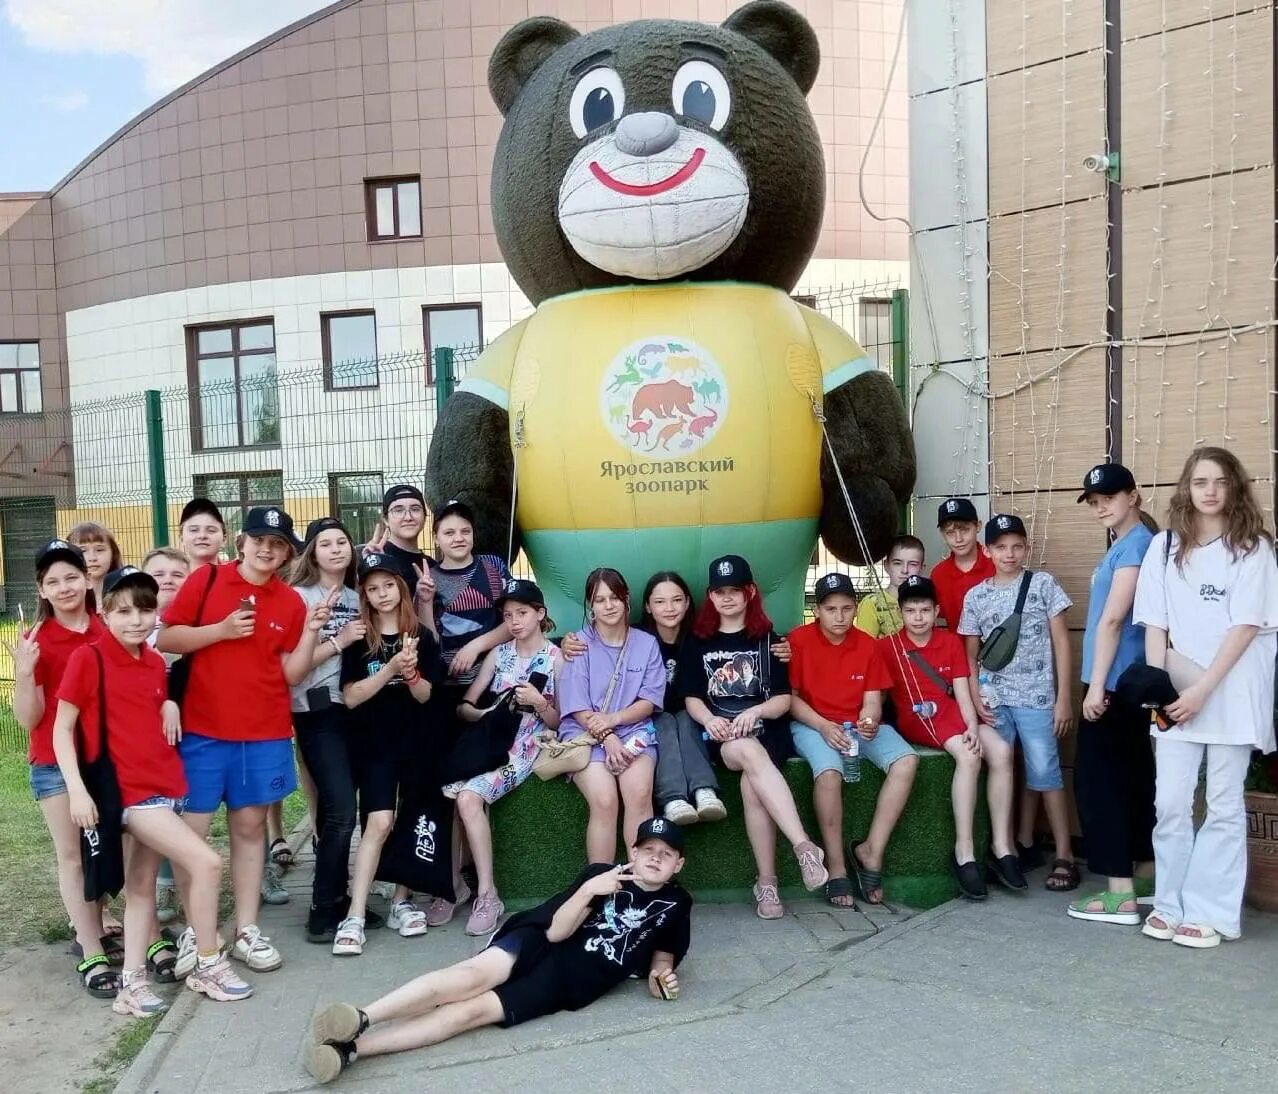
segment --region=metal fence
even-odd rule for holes
[[[138,562],[150,548],[176,540],[179,511],[192,496],[208,496],[222,507],[232,542],[247,509],[257,504],[282,504],[300,527],[318,515],[340,516],[360,542],[372,535],[384,489],[395,482],[421,483],[439,405],[479,354],[477,346],[436,350],[432,360],[421,352],[346,362],[311,361],[288,369],[234,364],[230,377],[199,385],[129,392],[36,415],[3,415],[0,422],[0,638],[7,637],[20,602],[30,618],[37,600],[31,562],[38,545],[86,520],[110,527],[126,561]],[[847,328],[902,386],[905,381],[905,292],[888,283],[827,289],[800,299]],[[20,734],[8,708],[13,673],[6,648],[0,644],[0,747],[9,747]],[[833,569],[837,564],[819,551],[813,565]]]

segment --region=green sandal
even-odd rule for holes
[[[1072,918],[1087,921],[1125,925],[1139,925],[1141,921],[1140,912],[1135,908],[1130,911],[1121,911],[1121,906],[1126,903],[1135,904],[1136,898],[1133,892],[1120,893],[1104,890],[1073,902],[1067,908],[1067,914]],[[1101,910],[1088,909],[1091,904],[1101,904]]]

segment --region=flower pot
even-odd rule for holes
[[[1278,794],[1248,791],[1245,795],[1247,834],[1248,873],[1245,895],[1246,904],[1255,909],[1268,912],[1278,912]]]

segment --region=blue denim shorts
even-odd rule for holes
[[[1052,708],[1031,708],[1000,706],[995,709],[997,733],[1011,746],[1020,740],[1027,788],[1036,791],[1060,790],[1064,787],[1057,742],[1054,732],[1054,714]]]
[[[141,811],[168,808],[180,817],[186,809],[187,796],[176,797],[160,796],[153,796],[123,809],[122,822],[127,825],[131,815],[135,811]]]
[[[231,809],[270,805],[287,797],[298,786],[291,738],[260,741],[228,741],[185,732],[179,746],[188,786],[186,809],[193,813],[213,813],[223,802]]]
[[[29,782],[35,801],[67,793],[67,788],[59,766],[55,764],[34,764],[30,766]]]
[[[825,771],[842,771],[843,756],[827,743],[819,731],[798,721],[791,721],[791,731],[796,752],[810,765],[814,779]],[[914,750],[891,725],[882,724],[872,741],[858,735],[859,755],[886,773],[894,763],[905,757],[914,755]]]

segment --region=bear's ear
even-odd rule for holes
[[[722,24],[724,28],[749,38],[773,57],[788,71],[805,95],[814,84],[820,64],[820,48],[815,32],[803,16],[791,6],[778,0],[755,0],[738,9]]]
[[[532,74],[558,49],[579,36],[579,32],[562,20],[547,16],[536,16],[518,23],[502,37],[491,56],[488,71],[488,81],[490,92],[501,113],[505,115]]]

